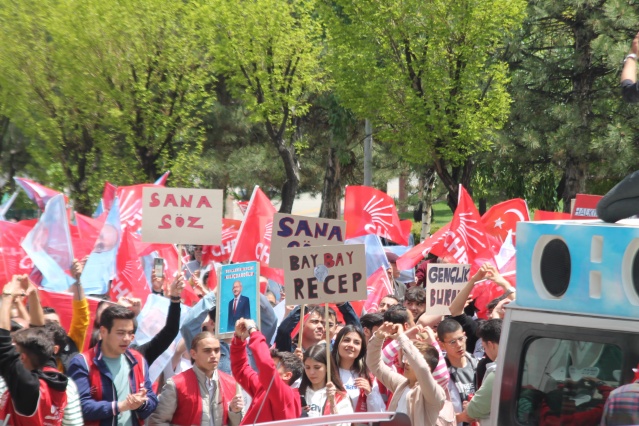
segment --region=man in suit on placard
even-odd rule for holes
[[[240,318],[251,319],[250,300],[248,297],[241,295],[242,291],[242,285],[240,281],[235,281],[232,290],[234,297],[229,303],[228,310],[228,315],[227,330],[231,331],[235,329],[236,321],[240,319]]]

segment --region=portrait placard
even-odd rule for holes
[[[227,265],[222,265],[218,279],[216,319],[216,332],[219,338],[231,337],[235,330],[235,322],[241,318],[254,320],[258,328],[260,324],[259,275],[259,262],[246,262]]]

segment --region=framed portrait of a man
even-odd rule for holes
[[[217,289],[216,332],[220,338],[231,337],[234,333],[236,321],[242,318],[254,320],[259,327],[260,322],[259,313],[259,262],[246,262],[222,266],[220,270],[219,283]]]

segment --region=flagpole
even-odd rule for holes
[[[330,303],[326,302],[325,307],[325,320],[326,342],[326,351],[327,357],[326,355],[327,363],[326,367],[327,369],[327,381],[331,381],[331,362],[330,339],[329,316],[329,304]]]
[[[303,337],[304,318],[305,314],[305,304],[301,304],[301,311],[300,327],[298,335],[298,343],[297,347],[301,349],[302,349]]]

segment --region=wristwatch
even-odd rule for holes
[[[637,60],[637,54],[633,53],[630,53],[625,57],[623,62],[624,64],[630,59]]]
[[[247,334],[250,335],[252,330],[256,330],[257,332],[257,327],[255,326],[250,326],[247,330]]]

